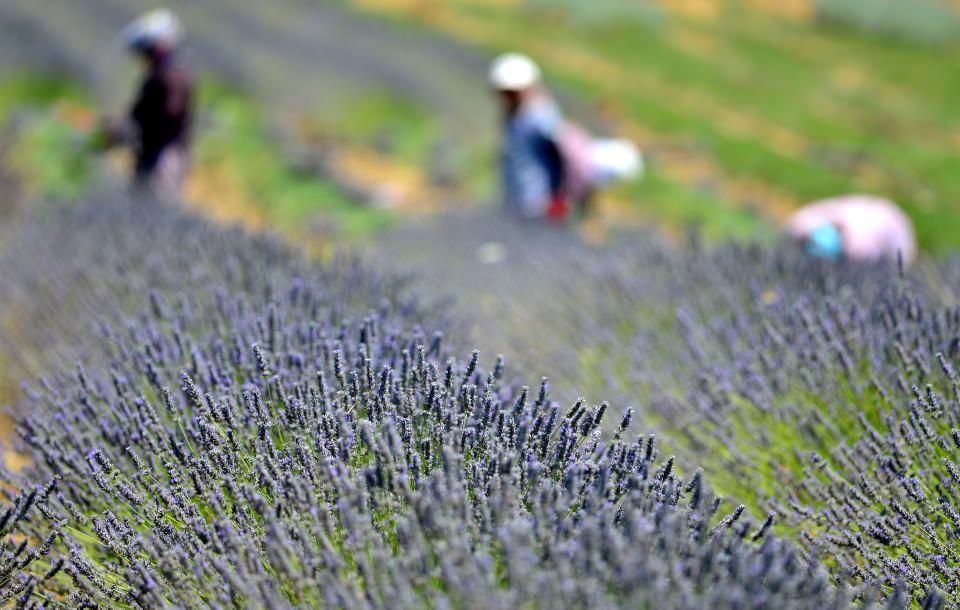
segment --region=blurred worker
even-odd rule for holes
[[[142,60],[146,71],[136,99],[129,113],[135,157],[135,184],[164,199],[179,199],[189,167],[189,148],[192,123],[193,101],[193,88],[191,77],[177,60],[176,53],[182,39],[183,29],[177,17],[169,10],[159,9],[142,15],[125,29],[123,35],[128,49]]]
[[[897,261],[900,256],[905,264],[910,264],[916,257],[916,239],[911,221],[896,205],[886,199],[865,195],[852,195],[815,202],[799,210],[787,222],[787,234],[803,246],[807,253],[813,256],[835,261],[844,260],[859,262]]]
[[[548,218],[554,220],[565,220],[574,207],[584,208],[595,190],[615,180],[634,177],[641,172],[642,160],[632,143],[621,140],[595,140],[583,129],[565,120],[559,108],[542,83],[540,68],[530,59],[522,54],[510,53],[501,56],[493,62],[489,73],[490,84],[499,95],[504,113],[504,137],[501,167],[505,204],[509,211],[524,218]]]

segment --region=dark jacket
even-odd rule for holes
[[[527,218],[538,218],[545,214],[551,201],[562,189],[566,177],[564,160],[558,145],[557,137],[564,123],[563,116],[553,101],[547,98],[539,98],[525,104],[506,121],[504,147],[501,160],[505,202],[507,209]]]
[[[167,147],[173,145],[186,147],[189,143],[191,132],[193,108],[193,86],[189,73],[169,58],[155,63],[143,82],[130,114],[137,132],[136,167],[138,174],[147,174],[153,171],[160,156]]]

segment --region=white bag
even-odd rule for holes
[[[644,169],[644,163],[642,155],[633,143],[624,139],[596,139],[591,143],[590,152],[594,173],[594,183],[598,186],[603,186],[616,181],[625,181],[638,179],[642,176]]]

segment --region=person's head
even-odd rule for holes
[[[805,252],[811,257],[832,261],[838,261],[842,259],[844,252],[843,236],[839,228],[834,223],[824,223],[810,232],[803,244]]]
[[[489,74],[490,85],[501,98],[508,115],[515,113],[527,98],[540,87],[541,79],[541,71],[534,61],[525,55],[514,53],[510,53],[499,56],[492,63]]]
[[[148,64],[153,64],[171,54],[179,45],[183,36],[183,29],[181,23],[174,13],[166,9],[159,9],[143,14],[127,26],[123,33],[124,40],[129,51]]]

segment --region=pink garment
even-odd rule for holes
[[[556,131],[555,140],[564,162],[564,191],[572,202],[582,201],[590,197],[594,192],[615,182],[633,179],[640,175],[643,169],[642,157],[634,144],[627,140],[596,138],[582,126],[567,121]]]
[[[886,199],[867,195],[850,195],[813,202],[793,214],[787,222],[787,232],[793,239],[802,240],[817,228],[829,223],[837,227],[843,237],[844,257],[854,261],[874,262],[886,259],[896,261],[899,252],[907,265],[915,259],[917,248],[912,222],[896,205]]]
[[[565,122],[558,130],[555,136],[557,145],[564,162],[564,191],[571,202],[578,202],[588,197],[595,186],[595,170],[591,153],[593,137],[586,129],[572,122]]]

